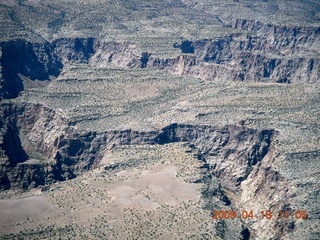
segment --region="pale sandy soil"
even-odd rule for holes
[[[189,148],[180,143],[160,146],[131,146],[117,147],[106,152],[106,156],[97,169],[75,179],[55,184],[47,191],[33,191],[22,194],[10,192],[0,196],[7,198],[14,198],[18,196],[22,199],[8,200],[0,200],[0,212],[1,216],[0,225],[0,239],[22,237],[26,239],[32,239],[36,237],[53,239],[64,238],[71,236],[76,239],[87,238],[95,239],[99,238],[118,239],[170,239],[175,238],[180,239],[205,234],[207,239],[214,239],[214,228],[216,223],[212,220],[210,211],[203,209],[204,203],[201,197],[202,184],[191,183],[195,178],[199,178],[201,162],[194,157]],[[119,169],[109,170],[104,170],[104,166],[117,162],[124,163],[141,159],[145,159],[143,164],[129,167],[124,166]],[[13,237],[4,234],[14,233]],[[19,235],[21,229],[25,232]]]

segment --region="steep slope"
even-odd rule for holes
[[[105,67],[111,64],[129,68],[141,67],[167,69],[177,74],[194,76],[205,80],[224,81],[254,81],[287,83],[294,82],[313,82],[319,80],[319,50],[320,34],[318,14],[319,5],[318,1],[290,1],[291,9],[287,9],[286,1],[210,1],[194,3],[193,1],[165,1],[160,3],[144,1],[136,2],[119,1],[115,3],[109,1],[101,2],[78,1],[79,8],[70,9],[64,4],[57,1],[18,1],[12,0],[10,4],[1,4],[3,25],[12,27],[5,30],[1,36],[2,41],[0,45],[1,67],[0,98],[14,98],[25,88],[45,85],[49,82],[35,82],[52,79],[58,76],[67,60],[82,63],[89,62],[96,66]],[[121,12],[116,19],[112,17],[112,12]],[[294,12],[295,24],[291,24]],[[175,22],[171,22],[170,16],[174,16]],[[87,10],[82,12],[81,7]],[[19,32],[16,27],[20,26]]]
[[[60,39],[51,43],[46,42],[36,43],[27,42],[26,40],[16,40],[0,43],[1,55],[1,74],[2,78],[1,85],[0,98],[13,98],[17,97],[19,93],[30,85],[30,87],[43,86],[42,82],[56,78],[60,73],[63,67],[65,61],[87,62],[89,58],[94,52],[93,47],[94,41],[91,37],[87,39]],[[37,82],[34,84],[31,82]]]
[[[129,236],[148,239],[186,238],[203,239],[317,239],[319,235],[319,207],[320,127],[319,123],[320,75],[320,2],[315,0],[213,0],[119,1],[99,0],[64,1],[50,0],[11,0],[0,3],[0,213],[7,218],[0,220],[0,237],[5,239],[74,237],[122,239]],[[214,210],[223,211],[235,210],[239,216],[243,211],[254,212],[255,217],[244,219],[211,219]],[[261,218],[261,212],[272,211],[272,219]],[[296,212],[307,211],[308,219],[297,218]],[[288,212],[289,218],[279,218],[279,210]],[[39,204],[38,211],[30,211],[35,204]]]
[[[131,130],[108,131],[103,133],[91,132],[83,133],[77,132],[67,119],[60,114],[40,105],[21,105],[7,104],[1,107],[2,120],[3,135],[2,156],[2,182],[10,182],[1,185],[4,189],[17,186],[28,188],[30,184],[34,186],[42,185],[57,180],[62,180],[74,177],[84,170],[91,168],[93,164],[98,163],[101,149],[112,148],[118,145],[147,144],[160,144],[178,142],[188,142],[197,146],[200,155],[218,155],[226,159],[238,159],[227,164],[230,171],[236,166],[244,166],[237,174],[233,173],[233,182],[240,182],[247,178],[251,167],[263,158],[268,150],[273,132],[260,132],[245,129],[241,131],[241,127],[235,127],[215,128],[203,126],[181,125],[172,125],[164,128],[160,131],[142,132]],[[37,168],[41,175],[35,176],[33,170],[24,172],[22,169],[29,166]],[[228,175],[228,173],[217,167],[217,176]],[[242,140],[254,145],[245,149],[238,149],[248,143],[240,143]],[[242,154],[236,157],[237,153],[229,156],[231,150]],[[236,145],[234,147],[228,146],[229,142]],[[33,157],[42,157],[32,162]],[[14,149],[21,149],[20,152],[14,152]],[[220,163],[225,162],[220,159]]]

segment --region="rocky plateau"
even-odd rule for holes
[[[116,1],[100,0],[90,1],[0,0],[0,239],[262,239],[320,239],[320,217],[320,147],[320,1],[240,0]],[[235,210],[240,216],[243,211],[254,212],[255,218],[212,219],[213,210]],[[261,219],[261,211],[272,210],[273,218]],[[309,216],[305,219],[297,216],[297,211],[305,210]],[[279,211],[287,211],[290,217],[279,219]]]

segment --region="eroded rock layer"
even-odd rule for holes
[[[320,80],[319,70],[320,64],[318,53],[320,38],[320,27],[289,27],[263,24],[258,21],[253,21],[238,19],[230,22],[231,28],[240,29],[245,31],[213,39],[185,40],[180,43],[173,43],[172,48],[178,48],[181,52],[178,56],[170,58],[159,57],[152,52],[145,52],[144,48],[135,43],[125,42],[107,42],[92,38],[58,39],[52,42],[32,43],[22,40],[18,40],[1,43],[1,65],[2,81],[0,98],[15,98],[25,87],[28,87],[27,80],[49,80],[58,76],[67,62],[89,63],[102,69],[111,65],[128,68],[154,68],[165,69],[181,75],[189,75],[206,80],[219,81],[253,81],[286,83],[313,82]]]
[[[45,184],[58,180],[63,180],[74,177],[83,171],[91,168],[101,157],[104,149],[109,149],[119,145],[152,144],[161,144],[177,142],[187,142],[196,146],[199,151],[199,155],[205,158],[212,159],[216,156],[215,160],[207,161],[218,177],[229,176],[235,183],[245,180],[253,167],[257,162],[261,161],[268,152],[273,134],[271,130],[260,131],[238,126],[229,126],[221,127],[174,124],[157,131],[145,132],[130,130],[117,130],[100,133],[96,132],[78,132],[64,116],[39,104],[20,105],[8,104],[1,107],[3,136],[2,147],[2,182],[7,184],[1,184],[4,189],[17,186],[27,188]]]
[[[107,0],[55,1],[11,0],[0,2],[0,191],[0,214],[9,218],[0,218],[0,232],[6,238],[52,238],[70,234],[74,237],[112,239],[136,238],[155,239],[183,238],[188,239],[315,239],[319,236],[319,173],[320,153],[319,146],[320,52],[319,1],[313,0],[268,1],[240,0],[185,0],[147,1]],[[213,223],[210,217],[213,209],[221,210],[252,211],[258,216],[262,211],[273,210],[273,219],[218,219]],[[295,212],[302,210],[308,211],[308,219],[295,218]],[[290,218],[278,219],[277,214],[280,210],[288,211]],[[38,211],[28,212],[34,204],[39,204]],[[19,211],[11,211],[15,205]]]

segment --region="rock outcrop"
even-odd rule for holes
[[[1,127],[2,133],[0,175],[1,189],[19,188],[28,189],[39,186],[49,185],[55,182],[73,178],[98,165],[104,154],[104,150],[111,149],[116,146],[123,145],[166,144],[176,142],[185,142],[198,151],[198,159],[203,161],[203,177],[200,181],[206,185],[202,192],[203,196],[207,203],[208,210],[214,208],[213,198],[218,198],[227,205],[231,205],[236,208],[250,208],[254,204],[247,199],[254,199],[258,193],[261,203],[254,202],[255,210],[261,208],[267,203],[277,208],[287,204],[288,194],[288,188],[285,184],[286,180],[279,173],[270,167],[275,158],[274,144],[274,138],[277,133],[273,130],[259,130],[248,128],[242,125],[213,126],[199,125],[172,124],[157,131],[142,132],[129,129],[100,132],[80,132],[63,115],[39,104],[19,104],[8,103],[1,106]],[[278,179],[282,183],[277,185],[277,192],[284,192],[280,203],[270,195],[269,187]],[[254,221],[246,226],[250,229],[249,234],[257,234],[265,228],[257,225],[258,221]],[[290,227],[288,222],[275,229],[274,235]],[[275,226],[276,221],[270,221],[269,225]],[[113,169],[106,168],[109,172]]]
[[[244,30],[254,34],[233,34],[227,37],[215,39],[207,39],[192,41],[186,41],[174,47],[180,47],[183,54],[173,59],[168,59],[150,58],[149,63],[149,67],[155,67],[164,68],[183,75],[192,75],[207,80],[213,80],[254,81],[286,83],[295,82],[309,82],[318,81],[320,77],[319,73],[320,61],[317,52],[319,48],[320,34],[320,27],[292,27],[268,25],[264,25],[257,21],[238,20],[230,23],[233,28]],[[190,45],[186,51],[186,43]]]
[[[238,19],[225,21],[233,28],[240,29],[245,33],[232,34],[228,36],[214,39],[185,40],[178,44],[174,44],[171,48],[181,48],[181,54],[173,58],[164,58],[153,56],[152,52],[145,52],[134,43],[126,42],[105,42],[92,38],[58,39],[52,42],[31,43],[24,40],[18,40],[0,43],[1,69],[1,81],[0,98],[15,98],[24,88],[23,78],[34,80],[49,80],[58,76],[62,70],[65,63],[69,61],[80,63],[89,63],[97,67],[103,68],[113,65],[126,68],[154,68],[165,69],[177,74],[194,76],[205,80],[216,81],[252,81],[285,83],[296,82],[313,82],[319,80],[320,59],[318,53],[320,38],[320,27],[295,27],[277,26],[249,20]]]
[[[260,131],[237,126],[229,126],[221,127],[182,125],[174,124],[164,128],[160,131],[140,132],[128,129],[103,132],[78,132],[68,120],[60,114],[39,104],[16,105],[8,103],[1,106],[3,139],[2,144],[2,182],[8,183],[0,185],[5,189],[11,187],[23,187],[34,186],[74,177],[83,171],[91,168],[102,156],[103,149],[110,148],[118,145],[147,144],[162,144],[174,142],[187,142],[196,146],[199,150],[199,154],[205,157],[207,162],[216,176],[229,178],[237,184],[247,178],[254,164],[262,160],[268,151],[273,134],[271,130]],[[22,170],[29,168],[38,168],[41,173],[36,182],[32,181],[35,177],[26,177],[23,175],[36,174],[32,171]],[[23,180],[26,178],[31,179],[28,184]]]
[[[166,127],[158,131],[140,132],[128,129],[100,133],[96,132],[79,133],[68,120],[60,114],[39,104],[17,105],[8,103],[3,105],[1,109],[2,119],[1,125],[4,133],[1,148],[2,153],[1,166],[1,189],[16,188],[27,188],[50,184],[54,182],[72,178],[95,166],[103,155],[103,150],[112,148],[119,145],[146,144],[163,144],[175,142],[187,142],[198,149],[199,158],[205,161],[211,176],[228,179],[236,186],[248,177],[254,166],[263,159],[268,152],[274,134],[272,130],[260,131],[246,128],[242,126],[226,126],[222,127],[175,124]]]
[[[16,98],[20,92],[25,89],[23,79],[26,78],[33,81],[36,80],[42,81],[51,79],[59,76],[65,61],[72,61],[80,63],[87,63],[89,59],[94,52],[94,39],[92,38],[82,39],[77,38],[73,39],[59,39],[50,43],[48,42],[32,43],[22,39],[5,42],[0,43],[1,70],[0,99],[7,98]]]
[[[202,165],[199,177],[187,181],[202,184],[201,193],[208,211],[217,208],[224,210],[252,210],[256,212],[287,209],[292,217],[294,210],[309,206],[315,219],[320,213],[315,207],[318,194],[316,186],[317,178],[315,159],[319,157],[317,109],[319,96],[320,64],[320,31],[318,5],[315,1],[293,1],[289,8],[281,1],[236,1],[225,3],[218,1],[195,1],[191,0],[154,2],[142,1],[76,2],[77,9],[57,1],[22,1],[14,0],[0,5],[2,18],[0,56],[0,190],[28,190],[36,187],[49,186],[56,182],[74,178],[101,166],[111,149],[121,145],[163,145],[181,141],[189,145],[185,155],[197,157]],[[279,221],[275,218],[268,220],[257,218],[247,222],[239,219],[234,223],[244,239],[301,238],[307,230],[310,238],[319,224],[313,220],[299,226],[297,234],[291,234],[300,222],[293,218]],[[137,164],[145,164],[145,159],[125,157],[121,163],[110,161],[110,165],[105,165],[102,174],[115,172],[123,167],[135,168]],[[216,236],[225,239],[228,227],[224,219],[218,219]],[[173,74],[192,77],[173,77]],[[204,83],[198,79],[217,83]],[[284,84],[259,84],[263,82]],[[303,165],[315,164],[304,169]]]

